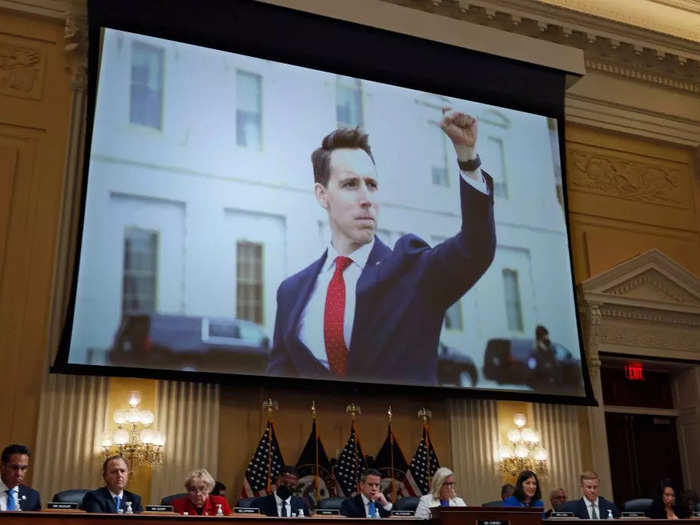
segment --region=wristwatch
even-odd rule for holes
[[[481,160],[478,153],[475,158],[470,160],[464,161],[458,160],[458,165],[462,171],[474,171],[478,169],[481,165]]]

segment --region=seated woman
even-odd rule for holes
[[[535,473],[526,469],[520,473],[518,477],[513,495],[503,500],[503,507],[518,507],[545,508],[541,498],[541,492],[539,482]]]
[[[210,494],[216,482],[206,469],[200,469],[192,472],[186,477],[184,485],[188,493],[186,497],[177,499],[172,502],[173,510],[179,514],[200,515],[217,515],[219,506],[223,515],[232,515],[231,510],[225,498],[223,497]]]
[[[676,504],[676,492],[670,479],[664,479],[659,484],[656,496],[649,511],[647,511],[647,516],[654,519],[681,519],[688,518],[690,514],[688,509]]]
[[[442,506],[466,506],[466,503],[460,498],[456,496],[454,488],[455,482],[454,474],[449,468],[441,467],[435,473],[432,480],[431,493],[422,496],[416,509],[415,516],[419,518],[429,519],[431,516],[430,508]]]

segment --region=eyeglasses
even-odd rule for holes
[[[209,492],[210,491],[208,487],[206,486],[201,486],[197,487],[187,487],[188,492],[191,493],[200,493],[205,494]]]

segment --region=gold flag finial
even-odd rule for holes
[[[390,404],[388,407],[387,413],[388,417],[388,420],[391,424],[392,418],[392,409]]]
[[[352,414],[351,415],[352,419],[354,422],[356,416],[361,414],[361,410],[360,406],[355,404],[356,403],[352,403],[346,406],[346,413]]]
[[[417,415],[419,419],[422,419],[424,424],[428,422],[432,417],[432,412],[431,410],[424,407],[419,410]]]
[[[315,399],[314,401],[313,399],[311,408],[312,418],[315,419],[316,419],[317,411],[315,404]]]
[[[279,406],[276,400],[275,402],[272,398],[268,397],[262,404],[263,409],[267,412],[268,417],[270,417],[274,411],[279,409]]]

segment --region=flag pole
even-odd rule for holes
[[[316,501],[320,501],[319,476],[318,471],[319,467],[318,452],[318,430],[316,425],[317,413],[314,400],[311,408],[314,431],[315,458],[314,471],[314,490]]]
[[[390,449],[390,466],[391,480],[392,502],[396,502],[395,470],[394,469],[394,438],[391,426],[392,418],[392,412],[391,405],[389,405],[387,414],[388,414],[389,427]]]
[[[272,453],[271,446],[273,422],[272,421],[272,414],[274,410],[278,409],[278,403],[269,397],[263,402],[263,408],[267,413],[266,433],[268,434],[267,439],[267,450],[266,473],[266,492],[270,494],[271,488],[271,471]]]
[[[351,433],[355,427],[355,421],[356,415],[361,415],[361,410],[360,406],[355,404],[356,403],[352,403],[346,406],[346,413],[351,414]],[[355,431],[354,454],[354,470],[355,490],[357,490],[357,485],[359,476],[357,472],[358,468],[358,443],[359,439]]]

